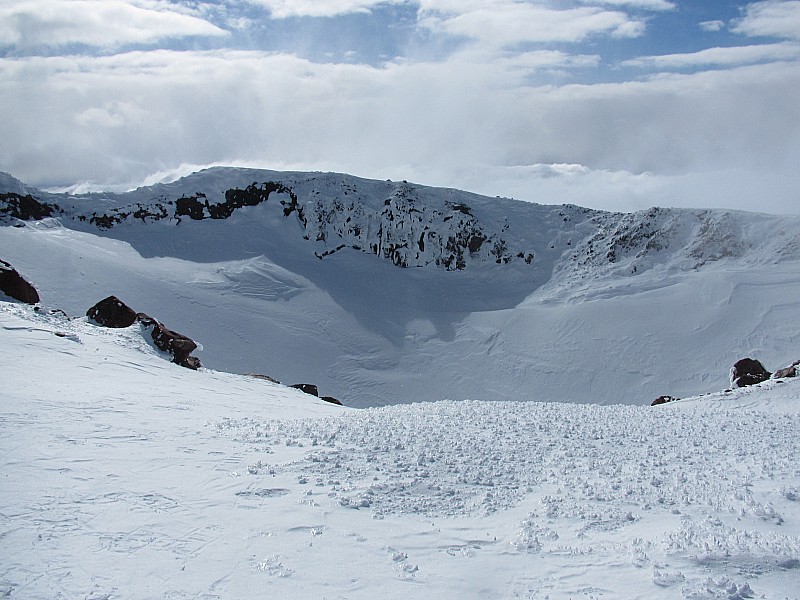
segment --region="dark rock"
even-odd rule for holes
[[[158,349],[173,356],[172,362],[184,367],[196,370],[201,366],[199,359],[189,355],[197,348],[197,344],[191,338],[171,330],[151,317],[143,313],[139,313],[136,318],[144,327],[150,331],[153,342]]]
[[[198,357],[193,356],[189,356],[179,363],[179,365],[192,370],[197,370],[202,367],[202,365]]]
[[[680,399],[669,395],[662,395],[655,399],[651,404],[651,406],[655,406],[667,403],[678,400]]]
[[[730,372],[730,379],[732,387],[743,387],[760,383],[770,378],[771,375],[758,360],[748,358],[744,358],[735,363]]]
[[[9,297],[28,304],[36,304],[40,300],[39,295],[35,288],[28,282],[7,262],[0,260],[0,291]]]
[[[195,195],[190,197],[180,197],[176,202],[175,216],[180,223],[180,216],[189,216],[190,219],[195,220],[200,220],[204,219],[204,209],[207,203],[205,204],[201,203]]]
[[[58,212],[62,211],[57,205],[41,202],[37,200],[29,194],[24,196],[14,193],[4,193],[0,195],[0,221],[5,220],[9,217],[19,219],[24,221],[33,220],[40,220],[44,218],[52,216],[54,211]]]
[[[773,374],[773,379],[779,379],[784,378],[797,377],[800,369],[800,360],[797,360],[787,367],[786,368],[780,369]]]
[[[112,328],[124,328],[133,325],[137,318],[137,313],[123,302],[116,297],[112,295],[99,302],[87,311],[86,315],[96,323],[102,326]]]
[[[342,403],[337,399],[333,397],[329,396],[322,396],[321,399],[326,402],[337,405],[342,406]]]
[[[317,386],[313,384],[295,384],[289,387],[297,389],[307,394],[317,397],[319,397],[319,394]]]

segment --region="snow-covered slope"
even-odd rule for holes
[[[643,403],[665,393],[682,396],[721,388],[734,361],[750,354],[774,369],[793,356],[800,334],[800,218],[718,211],[654,209],[634,214],[611,214],[569,206],[544,206],[398,182],[380,182],[333,174],[286,173],[217,167],[177,181],[120,194],[62,195],[36,191],[5,175],[0,181],[0,221],[0,255],[36,284],[45,303],[78,315],[110,293],[204,344],[200,359],[209,367],[235,372],[263,372],[288,383],[309,381],[354,407],[422,400],[478,398]]]
[[[479,401],[422,403],[354,411],[262,380],[210,370],[190,371],[166,361],[145,342],[138,325],[115,331],[22,305],[0,302],[0,361],[4,386],[0,397],[0,596],[33,600],[195,598],[499,599],[636,598],[689,599],[796,598],[800,558],[800,379],[792,379],[650,407]],[[93,247],[115,265],[114,255],[131,249],[109,240]],[[176,259],[147,263],[175,272]],[[501,400],[489,392],[475,400]],[[64,234],[71,244],[85,238]]]

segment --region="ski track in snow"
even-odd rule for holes
[[[37,599],[106,598],[552,598],[796,598],[800,566],[800,381],[790,380],[651,407],[467,401],[414,404],[356,411],[328,405],[294,390],[251,378],[212,371],[191,372],[166,362],[144,341],[137,326],[116,331],[0,302],[0,360],[4,369],[0,427],[0,596]]]

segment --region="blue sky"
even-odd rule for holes
[[[71,186],[75,189],[121,188],[168,179],[214,163],[282,169],[343,171],[366,177],[401,179],[547,203],[570,203],[615,210],[634,210],[654,206],[724,207],[800,214],[800,0],[719,1],[635,0],[257,0],[0,0],[0,104],[2,108],[0,169],[38,186]]]

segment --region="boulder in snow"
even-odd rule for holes
[[[765,369],[763,365],[757,360],[749,358],[744,358],[735,363],[730,372],[730,380],[732,387],[743,387],[763,382],[771,377],[771,373]]]
[[[38,303],[40,299],[38,293],[34,287],[28,282],[7,262],[0,260],[0,291],[9,297],[28,304],[34,304]]]
[[[797,360],[787,367],[779,370],[774,373],[772,377],[775,379],[794,377],[798,376],[798,371],[800,371],[800,360]]]
[[[317,397],[319,397],[318,387],[314,384],[295,384],[289,387],[297,389],[307,394]]]
[[[651,406],[655,406],[659,405],[678,400],[679,398],[674,397],[669,395],[662,395],[655,399],[651,404]]]
[[[112,295],[99,302],[88,310],[86,314],[92,321],[102,326],[112,328],[125,328],[133,325],[137,318],[137,313],[118,298]]]
[[[145,329],[149,331],[156,347],[162,351],[173,355],[173,362],[181,366],[195,370],[202,366],[199,359],[190,355],[197,347],[197,343],[190,338],[186,336],[171,330],[153,318],[143,313],[138,313],[137,319]]]

